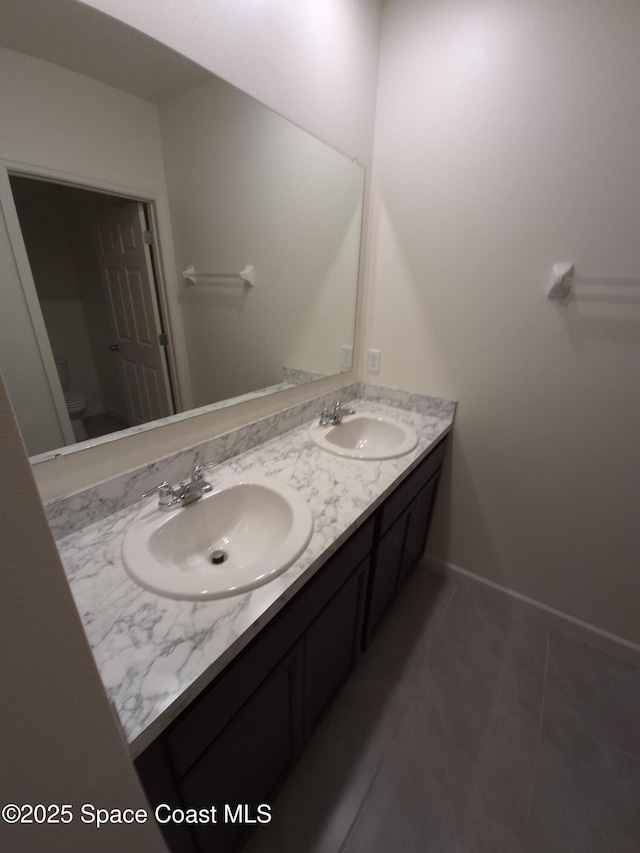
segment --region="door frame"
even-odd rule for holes
[[[184,411],[193,407],[193,400],[181,308],[179,300],[179,285],[166,197],[158,192],[106,181],[97,178],[71,174],[41,166],[0,158],[0,208],[4,214],[8,235],[38,348],[61,430],[66,441],[71,444],[76,443],[61,389],[54,358],[43,317],[9,180],[11,175],[36,179],[129,199],[143,203],[149,216],[149,227],[154,237],[150,248],[153,261],[156,287],[153,295],[164,324],[169,346],[165,349],[176,411]]]
[[[151,368],[155,375],[159,408],[154,419],[161,419],[176,414],[167,359],[167,342],[158,303],[154,264],[151,254],[151,245],[147,240],[149,218],[145,204],[120,197],[119,201],[126,204],[99,208],[91,212],[91,228],[110,339],[110,348],[118,352],[111,360],[116,362],[124,394],[124,406],[130,426],[137,427],[150,421],[151,401],[145,371]],[[139,268],[139,293],[142,298],[142,305],[133,295],[129,274]],[[115,232],[122,234],[123,228],[131,240],[126,250],[114,236]],[[148,337],[142,342],[139,336],[141,329],[147,331]],[[106,392],[103,397],[107,412],[113,400],[108,401]],[[128,298],[122,292],[122,284],[127,284]],[[116,197],[100,195],[102,200]],[[133,378],[127,364],[135,370]],[[112,276],[115,272],[115,288]]]

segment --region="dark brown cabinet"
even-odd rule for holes
[[[415,568],[425,551],[428,532],[431,520],[438,481],[440,476],[438,471],[419,492],[412,505],[411,522],[407,532],[405,549],[399,575],[399,588],[401,588],[410,572]]]
[[[304,733],[308,736],[321,715],[353,667],[360,652],[369,565],[369,556],[360,565],[306,631],[304,638]]]
[[[376,550],[374,567],[370,581],[370,588],[367,612],[367,622],[364,646],[367,646],[376,628],[396,595],[405,549],[405,545],[412,520],[413,506],[409,506],[403,510],[396,520],[392,522],[378,541]]]
[[[376,543],[373,550],[364,635],[364,647],[367,647],[381,620],[424,552],[446,443],[442,441],[416,469],[411,473],[381,507],[376,516]]]
[[[199,850],[229,851],[235,849],[251,827],[259,820],[269,803],[269,795],[283,779],[299,753],[300,743],[298,720],[301,712],[301,674],[302,648],[299,642],[272,671],[180,782],[179,786],[185,808],[201,809],[216,805],[217,823],[196,824],[193,829]]]
[[[351,671],[397,593],[424,550],[444,449],[444,440],[403,481],[369,520],[365,521],[248,646],[137,759],[135,764],[152,806],[163,803],[182,811],[215,809],[216,821],[161,825],[170,849],[178,853],[237,851],[256,824],[268,820],[270,802],[327,707]]]

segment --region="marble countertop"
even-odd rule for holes
[[[314,531],[308,547],[289,569],[265,585],[238,596],[203,602],[175,600],[158,596],[139,587],[124,570],[121,553],[124,536],[131,522],[150,502],[136,503],[59,540],[58,546],[84,627],[107,693],[116,710],[133,757],[141,752],[264,626],[365,519],[438,440],[452,428],[454,404],[446,404],[413,411],[363,398],[351,403],[357,411],[385,415],[412,427],[419,437],[417,448],[402,457],[385,460],[353,460],[327,453],[310,442],[307,423],[223,462],[206,474],[211,484],[229,475],[250,471],[289,482],[308,502],[314,518]]]

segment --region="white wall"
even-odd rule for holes
[[[245,0],[203,2],[176,0],[84,0],[84,4],[112,15],[175,49],[366,165],[370,164],[377,69],[381,2],[374,0]]]
[[[195,407],[220,401],[281,382],[284,366],[329,376],[340,372],[340,345],[353,342],[364,175],[360,166],[225,82],[217,78],[160,104],[160,121],[167,185],[171,202],[172,230],[178,271],[193,265],[197,270],[237,272],[250,263],[255,269],[256,284],[253,289],[208,281],[194,286],[183,281],[181,297]]]
[[[471,571],[632,641],[640,642],[638,548],[640,445],[639,347],[640,291],[626,299],[582,295],[565,307],[545,299],[545,286],[554,261],[574,261],[580,276],[640,277],[640,110],[640,8],[635,0],[590,3],[579,0],[395,0],[385,5],[374,163],[375,191],[370,263],[370,305],[365,342],[382,349],[381,383],[459,399],[454,435],[450,487],[441,497],[431,547],[434,557]]]
[[[2,111],[2,156],[19,162],[54,168],[69,175],[89,177],[140,188],[164,188],[157,108],[149,102],[57,66],[3,48],[1,52],[2,63],[0,107]]]
[[[80,821],[81,804],[90,803],[108,808],[148,808],[115,722],[89,648],[52,536],[49,530],[3,382],[0,375],[0,471],[11,489],[5,489],[0,516],[0,621],[2,632],[0,647],[0,669],[2,679],[0,800],[4,803],[71,803],[75,818],[70,824],[15,826],[0,822],[0,847],[5,850],[111,851],[124,848],[139,851],[161,851],[165,848],[154,822],[129,827],[105,826],[99,830]]]

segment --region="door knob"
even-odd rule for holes
[[[110,351],[118,352],[120,351],[120,347],[119,344],[113,344],[115,345],[110,345],[109,348]]]

